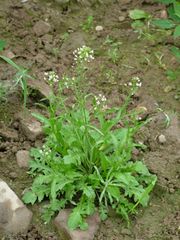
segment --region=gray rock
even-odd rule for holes
[[[2,53],[2,55],[10,59],[16,58],[15,57],[15,55],[12,51],[8,50],[4,50]]]
[[[50,32],[51,31],[51,27],[50,24],[44,21],[40,20],[41,21],[36,22],[34,26],[33,27],[33,32],[39,37],[44,35]]]
[[[123,22],[125,20],[125,16],[120,16],[119,19],[120,22]]]
[[[95,29],[97,32],[102,31],[103,31],[103,27],[99,25],[100,26],[96,26]]]
[[[29,153],[29,151],[24,150],[20,150],[16,153],[16,157],[17,163],[20,168],[29,168],[29,162],[31,159]]]
[[[164,144],[166,142],[166,138],[165,135],[162,134],[158,136],[158,139],[159,143]]]
[[[5,233],[12,233],[14,234],[22,232],[27,231],[28,228],[32,218],[32,212],[26,208],[26,207],[22,202],[17,196],[9,187],[4,181],[0,180],[0,226],[0,230]]]
[[[89,226],[88,230],[84,231],[78,229],[76,230],[69,230],[67,224],[68,217],[70,213],[70,209],[66,209],[60,211],[54,222],[59,232],[60,236],[62,236],[62,239],[69,240],[93,240],[96,233],[99,227],[100,221],[99,215],[96,212],[93,216],[89,216],[87,219],[87,222]]]
[[[33,141],[37,139],[42,137],[43,136],[43,132],[42,127],[39,121],[38,121],[30,115],[26,114],[26,116],[22,117],[20,115],[20,128],[25,136],[30,140]]]
[[[28,79],[27,82],[28,87],[34,90],[35,90],[36,94],[40,97],[38,98],[47,98],[45,99],[49,98],[51,91],[51,90],[50,86],[46,83],[44,82],[46,81],[42,81],[35,79]]]

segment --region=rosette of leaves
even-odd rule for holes
[[[46,134],[46,138],[43,148],[35,148],[31,150],[31,155],[33,159],[30,163],[30,172],[35,179],[30,190],[23,197],[24,202],[33,204],[37,201],[40,202],[44,199],[50,198],[50,202],[45,208],[43,218],[47,223],[56,212],[68,206],[73,208],[68,220],[68,225],[70,229],[80,228],[84,230],[88,228],[86,217],[98,210],[102,220],[107,219],[109,208],[112,208],[129,223],[129,214],[135,213],[137,205],[147,206],[150,194],[156,182],[156,176],[151,174],[143,162],[132,160],[132,151],[135,146],[141,147],[133,141],[133,136],[144,123],[138,121],[134,113],[128,114],[126,109],[127,103],[120,108],[112,108],[102,112],[101,108],[94,110],[85,109],[86,103],[85,97],[84,104],[77,102],[71,108],[63,112],[61,108],[61,114],[57,115],[55,100],[50,101],[49,114],[48,118],[38,114],[33,115],[44,124],[44,130]],[[123,122],[123,127],[118,128],[116,127],[119,122]],[[93,123],[95,119],[96,124]]]

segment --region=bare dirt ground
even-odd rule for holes
[[[60,76],[71,67],[73,58],[72,53],[76,48],[84,44],[95,50],[95,60],[92,64],[93,74],[89,74],[89,83],[92,92],[102,92],[107,96],[110,105],[120,105],[126,93],[123,86],[134,76],[138,76],[142,81],[142,87],[134,98],[132,103],[133,107],[142,106],[147,107],[147,115],[152,118],[151,122],[140,131],[136,138],[147,145],[147,149],[142,152],[134,152],[134,158],[143,159],[151,171],[158,175],[158,182],[151,196],[150,205],[144,209],[139,209],[139,213],[131,219],[131,226],[129,230],[125,222],[116,216],[110,216],[107,221],[103,222],[94,240],[178,240],[180,236],[180,209],[179,190],[180,139],[179,116],[180,105],[177,96],[180,90],[180,80],[172,81],[168,80],[164,70],[157,60],[156,53],[163,55],[163,62],[168,69],[175,69],[179,66],[169,50],[172,45],[171,39],[163,35],[157,35],[152,39],[142,38],[138,39],[138,34],[131,29],[131,21],[128,17],[128,11],[135,8],[143,9],[158,17],[163,7],[151,1],[126,0],[108,1],[103,1],[103,4],[96,4],[97,1],[84,1],[83,5],[73,3],[69,5],[60,5],[54,1],[33,0],[23,3],[19,0],[0,0],[0,39],[4,39],[7,43],[5,54],[14,54],[13,61],[29,69],[31,74],[36,77],[38,83],[41,87],[44,71],[55,70]],[[9,94],[7,101],[0,103],[0,178],[6,181],[19,197],[27,186],[31,185],[32,180],[26,172],[17,166],[15,155],[18,150],[24,149],[29,150],[32,146],[37,146],[40,142],[26,139],[19,127],[18,113],[23,111],[21,96],[18,89]],[[16,236],[2,236],[2,239],[62,239],[51,224],[45,226],[40,218],[41,205],[36,204],[31,208],[34,214],[32,226],[27,233]],[[119,59],[115,64],[108,60],[107,53],[110,46],[105,43],[108,35],[120,43],[119,52]],[[13,68],[0,61],[0,81],[11,82],[14,74]],[[94,26],[92,30],[84,32],[81,26],[90,14],[94,17]],[[38,98],[32,93],[28,101],[28,109],[35,109]],[[35,26],[41,20],[47,23],[49,27],[41,25]],[[165,141],[161,142],[157,139],[161,134],[165,136]],[[98,32],[94,29],[98,25],[103,26],[103,30]],[[166,126],[167,115],[170,119],[170,125]]]

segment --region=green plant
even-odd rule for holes
[[[166,71],[166,75],[168,79],[173,81],[177,80],[180,75],[180,69],[175,70],[169,69]]]
[[[112,48],[108,49],[108,57],[114,64],[117,63],[120,58],[119,53],[119,49],[115,47],[116,48]]]
[[[150,33],[150,25],[152,18],[152,16],[144,11],[139,9],[136,9],[129,11],[129,16],[133,21],[131,25],[131,26],[134,30],[136,32],[140,35],[138,37],[139,39],[143,37],[149,40],[154,40],[154,36]]]
[[[91,30],[93,27],[93,21],[94,19],[92,15],[88,16],[85,22],[86,23],[81,24],[82,30],[87,32]]]
[[[4,84],[0,82],[0,103],[6,101],[7,99],[7,93],[8,89],[7,88]]]
[[[17,70],[17,72],[15,76],[15,83],[14,87],[19,84],[21,86],[23,93],[24,103],[24,107],[26,107],[28,93],[27,80],[28,78],[32,78],[31,77],[28,73],[27,74],[28,70],[23,68],[19,66],[13,61],[7,57],[0,55],[1,60],[2,59],[13,67]]]
[[[175,38],[180,37],[180,2],[176,0],[156,0],[156,1],[164,4],[167,5],[168,19],[156,19],[152,20],[152,24],[153,24],[158,27],[164,29],[173,29],[174,31],[173,35],[174,37]]]
[[[120,58],[119,49],[119,48],[122,43],[118,41],[115,40],[108,35],[105,40],[104,43],[104,45],[108,45],[108,48],[107,55],[110,61],[111,60],[114,64],[117,63]]]
[[[110,206],[129,223],[129,214],[134,213],[137,205],[147,206],[149,195],[155,184],[156,180],[156,176],[151,174],[143,162],[132,160],[132,151],[134,147],[142,147],[134,142],[133,137],[140,127],[146,123],[138,120],[136,111],[127,112],[127,107],[138,86],[141,85],[139,78],[134,78],[129,84],[131,87],[130,93],[122,107],[108,108],[106,97],[102,94],[96,95],[87,92],[86,81],[87,83],[86,72],[88,68],[87,62],[93,60],[93,51],[84,45],[83,47],[74,52],[76,64],[75,63],[73,76],[65,76],[61,79],[53,72],[46,73],[45,76],[52,87],[52,92],[49,101],[50,104],[48,108],[49,116],[48,118],[38,114],[32,114],[44,124],[44,130],[46,134],[45,142],[42,148],[34,148],[30,151],[33,159],[30,163],[30,172],[35,178],[30,191],[26,192],[23,198],[24,202],[33,204],[37,201],[41,202],[45,198],[49,198],[50,202],[45,209],[43,217],[47,223],[57,210],[58,211],[70,205],[74,207],[68,219],[68,225],[70,229],[75,229],[79,227],[84,230],[88,227],[85,218],[94,213],[97,207],[102,220],[106,219],[108,212]],[[73,97],[73,104],[69,104],[70,98],[66,99],[63,94],[64,88],[68,88],[71,93],[71,100]],[[59,87],[56,97],[53,90],[55,85]],[[117,127],[120,122],[122,127]]]

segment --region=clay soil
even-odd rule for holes
[[[128,230],[125,221],[113,214],[106,221],[101,223],[99,230],[94,240],[178,240],[180,236],[180,209],[179,190],[180,184],[179,180],[180,148],[179,109],[180,79],[172,80],[167,79],[165,68],[177,70],[179,66],[177,61],[170,51],[173,44],[178,45],[167,33],[154,31],[151,37],[144,36],[138,38],[139,34],[134,32],[131,26],[131,20],[128,16],[128,11],[135,8],[140,8],[157,17],[162,15],[163,6],[152,1],[134,0],[105,0],[100,3],[96,1],[82,1],[82,4],[69,1],[73,3],[62,5],[54,1],[30,0],[25,2],[18,0],[0,0],[0,39],[5,40],[7,44],[4,54],[10,54],[16,63],[29,69],[31,74],[41,86],[45,71],[55,70],[60,76],[70,68],[73,61],[72,52],[78,47],[85,44],[95,50],[95,61],[91,64],[92,69],[88,83],[94,93],[102,92],[107,96],[109,105],[116,106],[120,105],[127,93],[123,85],[136,75],[142,80],[142,86],[133,99],[131,108],[139,106],[147,107],[146,117],[152,117],[150,123],[141,129],[136,138],[147,146],[146,150],[133,152],[133,157],[144,161],[152,173],[157,174],[158,181],[152,193],[149,206],[144,209],[140,208],[137,215],[131,217],[131,226]],[[0,103],[0,178],[4,180],[21,199],[24,190],[31,186],[32,180],[26,171],[18,167],[15,156],[16,152],[23,149],[30,150],[31,147],[40,145],[42,141],[28,141],[19,127],[18,113],[23,113],[23,101],[18,87],[7,96],[7,100]],[[28,206],[33,212],[33,221],[27,233],[14,236],[0,236],[2,240],[41,239],[61,239],[52,224],[44,225],[40,217],[41,213],[41,205]],[[11,84],[14,74],[14,70],[4,62],[0,60],[0,82]],[[119,42],[118,53],[118,59],[114,64],[107,51],[113,46],[107,40],[108,35],[115,43]],[[32,111],[37,110],[37,102],[41,99],[32,91],[28,100],[27,109]],[[36,32],[34,25],[40,20],[50,23],[50,29],[42,34]],[[82,30],[82,25],[90,14],[94,17],[93,28],[86,32]],[[162,55],[163,66],[158,62],[157,54]],[[165,141],[160,143],[158,139],[159,135],[165,135]],[[104,27],[102,31],[94,30],[97,25]],[[167,115],[171,124],[167,125]]]

